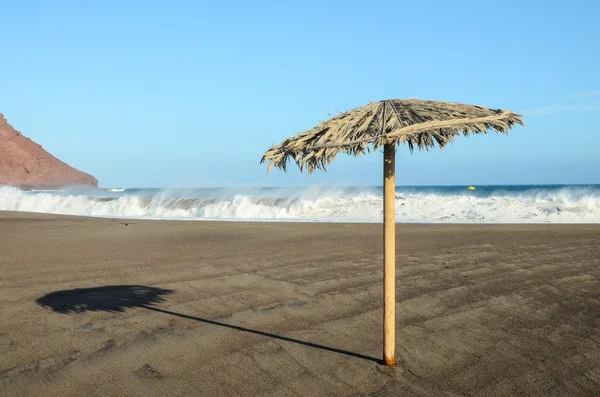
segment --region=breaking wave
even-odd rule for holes
[[[87,216],[107,217],[206,220],[238,220],[376,222],[382,221],[382,205],[381,188],[315,188],[211,189],[168,190],[154,189],[126,189],[43,191],[24,191],[12,187],[0,186],[0,210],[35,212]],[[494,223],[600,223],[600,186],[533,187],[484,187],[472,193],[461,187],[399,188],[395,198],[397,222]]]

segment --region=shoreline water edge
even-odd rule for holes
[[[214,188],[167,189],[113,188],[100,189],[90,188],[68,188],[61,190],[22,190],[14,187],[0,186],[0,210],[114,218],[191,220],[338,222],[382,222],[382,187],[314,187]],[[397,223],[600,223],[600,185],[497,185],[493,186],[476,186],[476,190],[469,190],[467,186],[449,186],[397,187],[396,198]]]

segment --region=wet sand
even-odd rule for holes
[[[389,369],[378,364],[382,343],[382,258],[381,225],[372,224],[339,224],[188,222],[92,219],[20,213],[0,212],[0,396],[325,396],[568,396],[600,395],[600,225],[397,225],[397,367]]]

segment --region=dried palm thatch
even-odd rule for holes
[[[506,134],[515,124],[523,125],[522,116],[507,110],[496,110],[473,105],[413,99],[404,100],[392,99],[373,103],[338,115],[312,129],[287,139],[265,152],[260,163],[268,162],[267,173],[273,165],[286,171],[288,159],[293,158],[302,171],[306,167],[310,174],[316,169],[326,171],[326,165],[330,163],[339,152],[355,155],[375,150],[387,143],[401,144],[406,142],[412,152],[416,147],[424,151],[437,145],[442,149],[458,135],[485,134],[489,131]]]

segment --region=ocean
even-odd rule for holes
[[[0,186],[0,210],[117,218],[199,220],[343,222],[382,222],[382,187],[339,187],[223,188],[161,189],[157,188],[110,188],[104,189],[74,188],[56,191],[25,191],[12,187]],[[497,185],[493,186],[476,186],[476,190],[468,190],[468,186],[398,186],[396,192],[396,218],[398,223],[600,223],[600,185]]]

